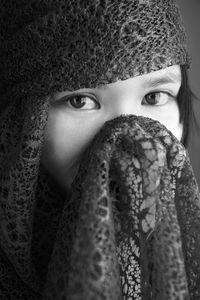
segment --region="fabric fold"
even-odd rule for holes
[[[143,300],[176,299],[198,299],[199,292],[197,270],[200,260],[197,250],[200,245],[200,206],[198,189],[194,178],[185,148],[179,143],[167,129],[158,122],[142,117],[131,116],[127,117],[122,116],[106,123],[89,148],[83,159],[78,175],[73,184],[72,197],[70,202],[76,212],[72,217],[69,229],[69,203],[65,204],[50,265],[45,294],[45,299],[61,299],[65,297],[70,300],[79,299],[139,299]],[[195,208],[195,222],[188,206],[192,204]],[[183,194],[183,188],[190,192],[190,200]],[[189,263],[191,257],[197,263]],[[182,194],[181,199],[177,198],[178,193]],[[69,243],[72,247],[69,252]],[[190,172],[190,178],[186,175]],[[192,229],[193,235],[189,235]]]
[[[71,196],[62,195],[59,187],[40,162],[44,132],[48,113],[47,104],[42,103],[37,111],[26,102],[26,117],[20,116],[20,107],[10,107],[1,119],[1,193],[0,208],[1,220],[0,261],[1,265],[0,276],[0,295],[2,299],[16,299],[16,295],[20,300],[33,299],[61,299],[108,300],[117,299],[166,300],[183,299],[198,300],[200,296],[200,258],[199,254],[200,244],[200,203],[199,192],[187,152],[182,144],[160,123],[144,117],[122,116],[107,122],[96,136],[85,152],[77,175],[72,186]],[[19,122],[16,117],[18,115],[23,122]],[[8,130],[4,129],[5,122]]]

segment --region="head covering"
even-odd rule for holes
[[[0,90],[2,111],[0,122],[0,299],[82,299],[86,300],[147,299],[175,299],[181,295],[186,298],[199,299],[200,264],[198,250],[200,246],[200,209],[198,189],[185,148],[162,125],[149,119],[135,116],[117,118],[106,125],[89,147],[73,185],[71,196],[62,194],[59,187],[40,162],[40,158],[48,115],[49,97],[52,93],[69,88],[91,87],[104,83],[108,83],[151,72],[176,64],[190,65],[185,45],[185,36],[177,7],[172,0],[97,1],[44,1],[40,0],[24,1],[5,0],[1,2],[0,35]]]
[[[5,101],[8,101],[8,96],[19,98],[22,94],[42,97],[66,89],[75,90],[80,88],[95,87],[101,84],[109,83],[158,70],[175,64],[184,65],[189,65],[190,61],[187,53],[185,33],[177,6],[173,0],[132,0],[124,1],[118,0],[114,1],[108,0],[89,0],[85,1],[77,0],[66,0],[21,1],[3,0],[1,4],[0,25],[1,30],[0,47],[0,91],[1,97],[5,94]]]

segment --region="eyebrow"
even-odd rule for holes
[[[99,84],[94,88],[96,89],[100,89],[107,90],[108,88],[107,84]]]
[[[171,84],[176,84],[180,82],[181,82],[181,77],[178,75],[174,75],[173,73],[173,77],[169,75],[171,75],[172,74],[168,74],[166,75],[161,76],[163,77],[148,78],[147,83],[147,85],[152,87],[156,87],[160,85]]]

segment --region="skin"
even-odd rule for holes
[[[97,133],[105,122],[121,115],[128,115],[133,114],[148,117],[158,121],[164,125],[181,141],[183,131],[183,127],[179,120],[180,116],[177,101],[177,97],[181,84],[181,73],[180,66],[176,65],[171,67],[147,74],[91,89],[82,89],[75,91],[66,91],[56,94],[51,100],[50,108],[47,125],[45,133],[45,138],[42,156],[42,163],[55,179],[64,191],[69,191],[70,187],[78,168],[81,157],[86,147]]]

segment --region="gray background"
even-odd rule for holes
[[[200,0],[177,0],[181,10],[184,24],[185,25],[188,41],[188,47],[192,60],[192,64],[189,72],[190,78],[190,83],[192,90],[198,98],[198,100],[194,101],[194,108],[196,116],[200,127]],[[190,143],[188,148],[190,155],[191,160],[193,167],[199,186],[200,188],[200,130],[193,130],[191,133]]]

